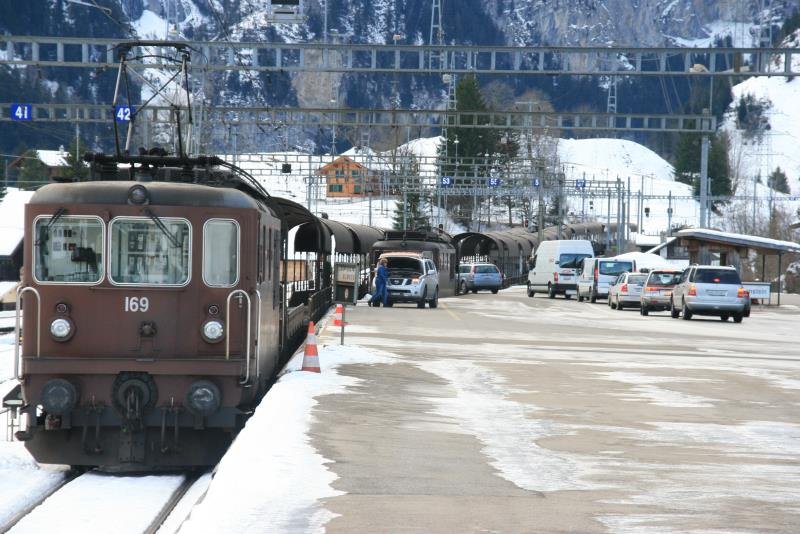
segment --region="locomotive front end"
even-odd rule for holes
[[[268,340],[258,343],[267,310],[258,287],[258,265],[248,243],[257,243],[260,229],[269,213],[247,196],[236,191],[191,184],[116,182],[51,184],[37,191],[26,210],[25,262],[22,306],[25,331],[19,365],[24,427],[18,434],[38,462],[101,467],[122,471],[144,471],[215,464],[228,447],[250,409],[264,391],[270,371],[268,363],[278,360]]]

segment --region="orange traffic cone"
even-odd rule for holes
[[[315,325],[313,321],[310,321],[308,327],[308,331],[301,371],[306,371],[320,373],[321,371],[319,364],[318,352],[317,347],[316,340]]]
[[[343,309],[342,304],[337,304],[336,306],[333,323],[334,326],[342,326],[347,324],[342,321]]]

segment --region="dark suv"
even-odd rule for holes
[[[688,320],[694,315],[717,316],[725,322],[731,316],[736,323],[740,323],[745,316],[749,315],[749,295],[742,285],[739,275],[734,267],[692,265],[681,274],[672,293],[671,304],[671,318],[678,318],[682,313],[683,319]]]

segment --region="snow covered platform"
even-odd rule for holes
[[[796,355],[798,310],[793,307],[757,311],[740,325],[712,320],[674,321],[666,313],[642,317],[635,310],[618,312],[601,305],[527,297],[520,287],[496,295],[480,294],[440,300],[440,309],[348,307],[344,346],[340,344],[340,328],[325,325],[318,337],[322,374],[288,371],[269,394],[221,464],[204,500],[194,510],[180,532],[252,531],[309,532],[457,532],[642,531],[789,530],[800,521],[800,426],[795,413],[800,400],[800,357]]]

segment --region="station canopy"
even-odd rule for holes
[[[800,244],[794,242],[778,240],[756,236],[724,232],[708,229],[684,229],[677,232],[675,235],[683,240],[695,240],[701,242],[712,243],[734,247],[751,249],[764,255],[772,255],[788,253],[800,253]]]

